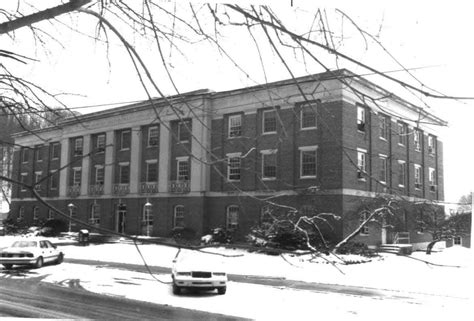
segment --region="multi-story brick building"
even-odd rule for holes
[[[346,70],[339,70],[265,85],[220,92],[204,90],[79,116],[63,122],[57,127],[16,135],[15,143],[23,148],[15,150],[13,176],[26,184],[41,181],[36,187],[42,197],[52,205],[75,217],[100,227],[130,234],[168,236],[174,227],[184,226],[192,228],[198,236],[213,227],[224,226],[234,229],[240,237],[261,220],[268,209],[283,207],[300,213],[331,212],[344,218],[334,224],[336,239],[350,232],[360,219],[350,216],[365,202],[387,192],[413,200],[443,200],[443,180],[442,145],[436,134],[437,126],[444,125],[444,121],[388,92],[380,87]],[[18,186],[13,189],[12,214],[27,225],[54,216],[53,212],[38,202],[27,189]],[[360,233],[359,239],[371,244],[391,241],[385,228],[370,225]]]

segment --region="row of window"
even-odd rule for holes
[[[380,154],[377,160],[378,162],[378,173],[375,177],[380,183],[386,184],[388,180],[388,175],[390,170],[388,167],[387,156]],[[367,151],[359,148],[357,152],[357,165],[358,167],[357,176],[359,180],[365,180],[367,173]],[[405,187],[407,184],[407,170],[406,161],[402,160],[398,160],[398,187]],[[414,164],[414,183],[416,189],[421,189],[423,185],[423,166],[418,164]],[[429,185],[431,191],[436,191],[437,181],[436,169],[429,167],[428,174]]]
[[[422,151],[422,141],[423,133],[419,128],[414,128],[411,134],[408,130],[408,126],[405,122],[398,121],[397,124],[398,144],[401,146],[406,146],[408,143],[408,138],[413,133],[413,143],[415,151]],[[391,126],[390,117],[383,115],[379,114],[379,135],[380,139],[388,141],[390,137],[390,130]],[[362,106],[357,106],[357,127],[358,131],[362,132],[366,132],[366,108]],[[428,153],[432,155],[436,154],[436,137],[432,135],[428,135]]]

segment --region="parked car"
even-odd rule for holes
[[[217,260],[207,259],[197,256],[184,256],[173,261],[172,274],[173,294],[180,294],[182,289],[213,290],[217,289],[218,294],[225,294],[227,286],[227,275],[223,270],[222,265]]]
[[[61,251],[47,239],[35,238],[25,238],[14,242],[11,246],[0,251],[0,262],[6,269],[10,269],[14,265],[30,265],[36,268],[42,267],[44,263],[51,263],[60,264],[63,260],[65,254]]]

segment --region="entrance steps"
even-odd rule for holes
[[[381,252],[390,253],[400,255],[409,255],[413,252],[413,248],[412,244],[383,244],[379,246],[378,251]]]

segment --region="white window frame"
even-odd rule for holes
[[[37,162],[41,162],[43,161],[42,154],[42,149],[43,145],[38,145],[36,146],[35,147],[35,161]]]
[[[436,153],[436,146],[435,141],[436,143],[436,137],[432,135],[429,134],[428,137],[428,153],[430,156],[434,156]]]
[[[187,156],[183,156],[185,157],[177,157],[176,160],[176,180],[179,181],[189,181],[190,179],[190,170],[189,157]],[[186,169],[186,175],[185,175],[182,173],[180,173],[180,164],[182,163],[186,163],[187,168]],[[187,179],[185,179],[186,177],[187,175]]]
[[[384,184],[386,185],[388,180],[388,163],[387,159],[388,159],[387,155],[379,154],[379,181]],[[383,173],[382,171],[383,169]]]
[[[96,203],[92,203],[94,204],[91,204],[89,218],[89,224],[98,225],[100,224],[101,211],[101,207],[100,204]]]
[[[146,160],[146,182],[157,182],[158,180],[158,173],[157,160]],[[149,178],[150,168],[151,165],[155,166],[156,174],[156,180],[151,181]]]
[[[95,175],[94,180],[95,178],[95,184],[98,185],[104,185],[105,177],[105,172],[104,165],[95,165]],[[99,178],[98,172],[99,173],[101,169],[102,173],[102,180],[97,179]]]
[[[106,134],[98,134],[96,137],[96,153],[103,153],[105,152],[106,140]]]
[[[381,140],[388,141],[390,135],[389,130],[390,126],[390,120],[388,116],[381,114],[379,114],[379,128],[380,130],[379,137]]]
[[[23,184],[26,184],[27,176],[28,178],[28,173],[21,173],[20,176],[20,182],[22,183],[20,189],[22,192],[27,191],[26,185],[25,187]]]
[[[232,153],[226,154],[227,158],[227,181],[231,182],[235,182],[240,181],[241,177],[241,154],[240,152],[238,153]],[[231,162],[236,160],[238,160],[238,162],[234,163]],[[238,174],[238,178],[232,178],[233,176],[237,176]],[[233,165],[237,164],[238,166],[237,167],[233,166]]]
[[[358,169],[357,172],[357,176],[358,180],[362,181],[366,181],[366,177],[363,175],[367,173],[367,150],[359,148],[357,148],[357,165]]]
[[[226,209],[226,229],[230,230],[234,230],[238,228],[239,223],[239,219],[240,209],[238,205],[228,205]]]
[[[407,139],[408,135],[408,126],[406,123],[399,121],[398,123],[397,121],[398,137],[398,145],[402,146],[406,146]]]
[[[274,109],[270,109],[272,110],[264,110],[262,113],[262,134],[273,134],[277,133],[277,111]],[[266,115],[271,114],[272,112],[275,116],[274,115],[275,123],[275,129],[273,130],[266,130],[265,122],[267,118],[266,119]]]
[[[398,178],[398,186],[403,188],[406,186],[407,178],[406,165],[406,161],[400,160],[398,160],[398,169],[399,173]],[[403,179],[403,184],[400,183],[400,177],[404,178]]]
[[[317,114],[316,110],[317,106],[316,104],[304,104],[306,105],[301,105],[300,110],[300,129],[303,130],[307,130],[316,129],[317,127]],[[314,116],[314,123],[309,126],[304,126],[305,118],[305,110],[310,110],[310,111]]]
[[[60,155],[59,146],[60,148],[60,143],[56,142],[51,144],[51,158],[52,160],[56,160],[59,159]],[[57,151],[57,156],[55,156],[55,155]]]
[[[148,128],[147,147],[155,147],[159,145],[159,126],[157,125],[153,125]],[[156,132],[156,135],[152,135],[153,132]]]
[[[72,185],[75,186],[79,186],[81,185],[82,173],[82,168],[80,167],[73,167],[72,170],[73,170]],[[77,177],[77,173],[79,173],[78,175]]]
[[[369,226],[366,224],[361,228],[360,233],[361,236],[366,236],[370,235]],[[364,212],[360,214],[359,219],[359,225],[360,225],[367,220],[367,214],[368,213]]]
[[[181,227],[184,228],[185,226],[185,206],[183,205],[175,205],[173,211],[173,228]],[[180,221],[183,223],[178,225],[177,222]]]
[[[132,137],[131,138],[132,133],[130,129],[125,129],[127,130],[122,130],[120,133],[121,137],[120,135],[121,142],[120,140],[120,150],[125,151],[130,149]],[[130,134],[130,146],[125,146],[124,143],[125,141],[124,136],[128,134],[129,136]]]
[[[278,150],[276,149],[272,149],[270,150],[262,150],[260,151],[261,155],[261,174],[262,180],[276,180],[278,174],[277,171],[278,167],[277,154]],[[275,176],[265,176],[265,157],[267,156],[274,156],[275,158]]]
[[[357,130],[360,132],[365,132],[366,130],[366,108],[363,106],[357,106]]]
[[[123,184],[126,185],[130,184],[130,163],[128,162],[121,162],[117,165],[119,165],[119,184]],[[124,177],[123,170],[124,168],[128,168],[128,176],[125,183],[124,181],[125,175]]]
[[[153,224],[154,219],[153,216],[153,207],[146,204],[143,205],[142,218],[142,224],[144,224],[146,226],[152,226]]]
[[[42,171],[39,171],[35,172],[34,182],[35,188],[36,189],[38,190],[42,188],[41,187],[40,185],[36,185],[42,178]]]
[[[420,152],[421,152],[421,141],[423,136],[421,130],[415,128],[413,131],[414,147],[415,151]]]
[[[17,220],[20,221],[24,220],[24,216],[25,208],[24,206],[20,206],[19,208],[19,212]]]
[[[39,208],[38,206],[34,206],[33,209],[33,221],[38,221],[39,219]]]
[[[192,128],[189,128],[193,125],[192,124],[190,120],[183,120],[185,121],[180,121],[178,124],[178,141],[181,143],[185,143],[189,142],[191,137],[192,137]],[[181,135],[185,132],[186,131],[189,136],[187,139],[182,139]]]
[[[298,148],[300,153],[300,159],[299,163],[300,171],[300,178],[303,179],[312,178],[316,178],[317,176],[317,165],[318,163],[317,158],[318,152],[317,154],[318,146],[316,145],[312,146],[303,146]],[[314,164],[314,171],[315,171],[314,175],[304,175],[303,170],[303,157],[304,153],[308,153],[309,152],[314,152],[314,159],[315,157]]]
[[[423,177],[422,166],[418,164],[414,164],[414,177],[415,189],[419,190],[422,189],[423,185]]]
[[[82,156],[83,154],[83,137],[78,137],[74,138],[74,156]]]
[[[431,167],[429,167],[429,177],[428,175],[429,181],[430,191],[433,192],[435,192],[437,188],[437,178],[436,169]]]
[[[228,137],[230,138],[241,137],[242,135],[242,114],[235,114],[237,115],[232,115],[228,116]],[[235,120],[239,124],[234,123]]]

